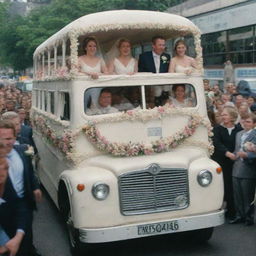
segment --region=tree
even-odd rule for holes
[[[23,70],[32,65],[33,53],[37,46],[70,22],[84,15],[101,11],[123,9],[133,9],[152,10],[163,11],[178,1],[181,2],[181,0],[138,0],[134,1],[128,0],[109,0],[105,1],[99,0],[54,0],[48,5],[32,10],[28,16],[24,17],[15,16],[10,19],[8,16],[6,3],[0,5],[0,46],[1,50],[0,55],[0,64],[9,65],[16,70]]]

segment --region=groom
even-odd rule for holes
[[[138,71],[141,72],[163,73],[169,72],[168,71],[170,59],[170,55],[166,53],[164,53],[165,49],[165,39],[161,36],[156,36],[152,38],[152,51],[142,53],[139,58],[138,65]]]

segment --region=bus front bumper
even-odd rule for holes
[[[124,225],[120,226],[93,229],[79,228],[79,238],[82,243],[100,243],[131,239],[144,237],[149,236],[157,235],[187,231],[208,228],[213,227],[224,224],[224,210],[218,210],[220,211],[199,215],[193,216],[189,216],[173,219],[168,220],[164,220],[157,222],[149,222],[137,224]]]

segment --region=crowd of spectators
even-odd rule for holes
[[[234,83],[229,83],[224,86],[224,90],[221,90],[219,84],[215,84],[214,86],[210,86],[210,81],[204,78],[204,87],[207,106],[208,115],[211,122],[213,126],[217,125],[222,123],[221,117],[221,113],[224,107],[228,106],[232,107],[236,110],[238,114],[238,118],[235,123],[239,123],[239,120],[249,113],[256,113],[256,95],[249,92],[245,93],[238,88]]]
[[[31,160],[25,153],[28,144],[35,146],[32,137],[32,129],[30,126],[29,114],[31,107],[31,92],[24,92],[16,87],[14,83],[10,84],[4,84],[0,83],[0,113],[1,117],[0,124],[0,195],[1,218],[6,220],[0,223],[0,253],[11,253],[11,255],[30,256],[39,255],[34,248],[32,240],[32,227],[33,213],[36,201],[40,201],[41,196],[41,192],[32,167]],[[209,80],[204,79],[204,88],[208,115],[213,127],[213,142],[215,147],[215,151],[212,158],[219,163],[223,170],[224,182],[224,199],[226,203],[226,214],[232,224],[244,222],[247,226],[254,224],[254,199],[256,183],[255,156],[256,131],[255,129],[256,119],[256,97],[252,94],[244,94],[239,91],[239,87],[232,83],[228,83],[224,86],[224,90],[221,90],[219,85],[210,86]],[[25,172],[26,180],[20,181],[20,175],[13,175],[14,169],[19,172]],[[109,92],[107,90],[103,96],[107,97]],[[5,223],[13,223],[7,227]],[[240,176],[240,169],[244,170]],[[9,176],[6,171],[9,167]],[[250,173],[250,175],[244,175],[244,173]],[[234,175],[234,167],[236,171]],[[24,185],[17,185],[21,183]]]
[[[256,96],[248,90],[247,84],[243,82],[236,85],[231,82],[224,85],[224,91],[221,90],[218,84],[211,87],[209,81],[205,79],[204,84],[208,115],[213,127],[213,142],[215,149],[212,158],[222,166],[224,182],[224,199],[226,211],[226,216],[229,220],[229,224],[243,223],[247,226],[254,225],[254,219],[255,192],[256,184],[256,161],[255,163],[256,155],[255,153],[256,133],[255,127],[256,123]],[[250,147],[246,146],[248,143]]]
[[[37,256],[39,255],[33,244],[33,234],[32,229],[33,213],[36,208],[36,202],[40,201],[42,196],[37,179],[34,173],[32,162],[32,156],[35,151],[31,151],[32,145],[35,148],[34,142],[32,136],[32,130],[29,119],[29,114],[31,107],[31,92],[24,92],[15,86],[14,82],[0,83],[0,175],[0,255],[23,256]]]

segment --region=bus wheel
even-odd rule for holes
[[[70,247],[71,252],[73,256],[77,256],[84,255],[87,246],[83,243],[80,242],[79,237],[79,230],[74,227],[72,218],[70,204],[67,190],[65,185],[63,181],[61,181],[59,186],[58,195],[58,200],[60,212],[61,214],[67,229]]]
[[[70,246],[71,252],[73,256],[81,256],[84,251],[82,248],[81,243],[79,240],[79,233],[78,229],[74,228],[72,218],[71,220],[71,215],[70,210],[67,218],[66,225],[68,233]]]

